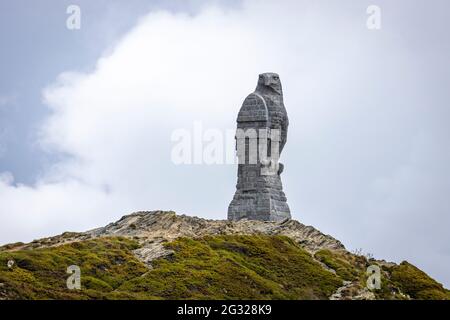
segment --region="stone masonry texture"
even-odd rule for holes
[[[280,176],[284,167],[278,160],[287,140],[287,132],[289,123],[287,113],[284,106],[282,89],[279,76],[275,73],[264,73],[259,76],[256,90],[245,99],[237,117],[237,126],[236,143],[239,162],[238,167],[238,176],[235,195],[228,208],[228,220],[238,220],[246,218],[251,220],[272,221],[280,221],[291,218],[290,210],[283,190]],[[246,134],[252,132],[256,134]]]

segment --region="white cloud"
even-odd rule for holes
[[[65,153],[72,156],[49,169],[34,186],[16,185],[10,177],[0,179],[0,242],[25,241],[67,230],[82,230],[102,225],[135,210],[173,209],[179,212],[213,218],[225,218],[227,206],[234,192],[236,174],[234,166],[175,166],[170,160],[172,130],[183,128],[191,129],[195,120],[201,120],[205,128],[233,129],[237,112],[244,97],[255,88],[258,73],[268,71],[280,72],[285,92],[285,101],[291,124],[288,143],[283,155],[286,168],[283,178],[288,199],[295,218],[335,235],[351,248],[362,246],[380,257],[411,260],[450,285],[450,276],[437,267],[438,261],[449,261],[450,252],[444,243],[449,243],[444,223],[450,205],[437,187],[446,187],[445,180],[449,174],[432,168],[444,168],[439,144],[428,144],[448,132],[435,132],[435,114],[442,111],[441,106],[425,110],[428,93],[421,80],[415,56],[396,40],[396,34],[386,32],[386,26],[377,34],[366,29],[364,8],[330,5],[324,7],[306,2],[273,2],[247,1],[237,10],[206,8],[194,16],[161,12],[150,13],[120,41],[111,53],[100,58],[94,71],[87,74],[65,72],[44,93],[44,101],[53,112],[41,129],[41,147],[51,152]],[[423,236],[417,238],[418,224],[423,228]]]

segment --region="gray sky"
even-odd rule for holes
[[[164,209],[209,218],[224,218],[235,188],[237,168],[233,165],[175,165],[171,160],[171,133],[182,128],[192,132],[196,120],[206,129],[234,129],[236,116],[244,97],[255,88],[258,73],[269,71],[279,72],[284,87],[285,103],[290,119],[288,142],[282,156],[285,167],[282,180],[294,218],[341,239],[348,249],[362,248],[378,257],[398,262],[408,259],[450,288],[449,196],[450,184],[449,117],[450,43],[447,31],[449,4],[445,1],[305,1],[236,1],[231,3],[190,1],[78,1],[82,14],[80,30],[67,30],[65,9],[73,1],[0,1],[0,8],[0,177],[0,243],[29,240],[69,230],[80,231],[106,224],[132,211]],[[366,8],[373,3],[381,8],[381,30],[368,30]]]

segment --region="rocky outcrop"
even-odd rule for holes
[[[328,299],[333,300],[375,300],[376,298],[375,294],[365,287],[362,288],[359,281],[344,281],[343,286],[337,289],[335,293]]]
[[[243,219],[238,221],[218,220],[212,220],[183,215],[178,215],[170,211],[147,211],[133,213],[103,227],[81,233],[65,233],[58,236],[36,240],[28,244],[16,244],[2,249],[13,250],[33,249],[44,247],[51,247],[78,241],[83,241],[99,237],[120,236],[132,238],[138,241],[141,247],[134,252],[137,257],[151,268],[151,261],[157,258],[170,255],[171,251],[164,248],[163,243],[172,241],[180,237],[199,238],[210,235],[254,235],[258,234],[267,235],[280,235],[287,236],[293,239],[309,252],[313,253],[321,249],[340,250],[345,250],[343,244],[331,236],[323,234],[312,226],[306,226],[297,221],[287,219],[280,222],[258,221]]]
[[[86,297],[82,294],[118,298],[116,288],[120,283],[127,284],[119,290],[124,298],[154,298],[141,285],[145,283],[161,291],[157,297],[175,298],[186,297],[199,293],[190,281],[207,291],[212,289],[210,297],[222,298],[222,288],[227,287],[235,293],[229,297],[248,299],[252,289],[262,279],[272,279],[264,284],[278,283],[283,292],[278,292],[279,285],[262,288],[259,297],[265,297],[266,292],[272,292],[274,297],[315,298],[338,300],[403,299],[450,299],[450,292],[421,270],[404,261],[399,265],[347,251],[342,243],[310,226],[306,226],[294,220],[286,220],[278,222],[247,220],[232,221],[224,220],[210,220],[161,211],[132,213],[104,227],[81,233],[66,232],[58,236],[36,240],[28,244],[16,243],[0,247],[0,299],[29,299],[52,296],[68,299]],[[65,291],[64,287],[53,288],[54,266],[62,261],[77,261],[83,266],[87,256],[97,261],[84,266],[89,279],[87,284],[95,290],[74,295]],[[381,290],[370,291],[366,286],[367,268],[375,264],[381,268],[382,286]],[[244,279],[236,280],[251,286],[241,291],[231,279],[241,271],[246,274]],[[167,282],[166,277],[171,277],[174,282],[181,281],[178,286],[180,295],[175,295],[172,287],[166,288]],[[204,272],[214,276],[216,287],[209,288],[210,283],[202,283]],[[65,283],[67,265],[58,268],[60,280]],[[292,275],[291,283],[295,284],[291,291],[286,290],[285,278]],[[24,275],[31,279],[39,279],[38,283],[23,283]],[[17,262],[11,266],[6,264],[10,260]],[[254,283],[248,284],[248,278],[254,278]],[[201,273],[193,265],[202,266]],[[273,271],[259,273],[267,268]],[[309,289],[299,291],[298,287]],[[288,260],[284,255],[289,251]],[[252,262],[242,264],[243,260]]]
[[[295,220],[287,220],[280,222],[258,221],[243,219],[238,221],[218,220],[210,220],[183,215],[177,215],[173,212],[154,211],[152,212],[137,212],[123,217],[118,221],[101,228],[96,229],[86,232],[90,237],[111,236],[123,236],[138,239],[142,247],[135,252],[138,258],[150,265],[151,260],[164,256],[170,255],[171,251],[164,250],[163,243],[180,237],[199,238],[206,236],[223,235],[253,235],[257,234],[270,235],[281,235],[290,237],[311,253],[322,249],[345,250],[341,242],[328,235],[324,234],[310,226],[306,226]]]
[[[314,252],[321,249],[330,249],[334,250],[345,249],[341,242],[328,235],[322,233],[313,227],[304,225],[297,221],[293,220],[285,220],[281,222],[257,221],[244,219],[239,221],[217,220],[211,220],[183,215],[177,215],[173,212],[155,211],[150,212],[138,212],[122,217],[119,221],[110,224],[105,227],[92,230],[86,233],[92,236],[102,236],[113,235],[143,238],[147,240],[164,240],[169,241],[181,237],[189,237],[194,238],[203,237],[209,235],[224,235],[241,234],[250,235],[254,234],[275,235],[282,235],[290,237],[299,243],[310,252]]]

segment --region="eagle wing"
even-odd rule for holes
[[[255,127],[255,122],[260,122],[261,127],[268,126],[269,116],[267,106],[263,98],[259,94],[255,93],[250,93],[244,101],[240,110],[237,117],[238,128],[245,128],[251,125],[249,123],[254,123],[250,126]]]

